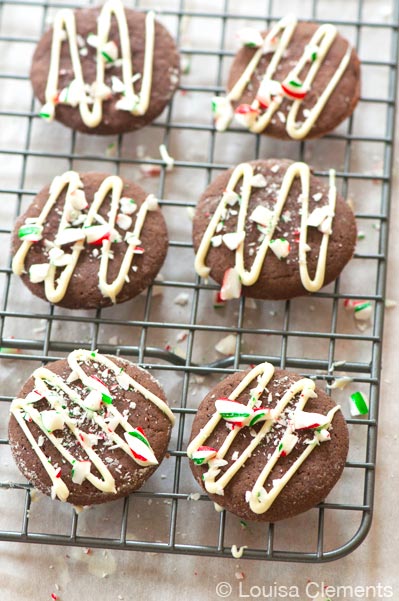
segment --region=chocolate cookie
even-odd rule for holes
[[[46,121],[56,119],[71,128],[86,133],[108,135],[128,132],[143,127],[160,115],[170,100],[179,82],[179,56],[174,41],[166,29],[155,20],[153,11],[144,14],[124,7],[120,0],[108,0],[103,7],[61,10],[56,14],[53,26],[41,39],[34,53],[30,75],[35,94],[43,105],[40,114]]]
[[[71,352],[68,357],[36,370],[23,386],[17,399],[12,402],[10,411],[9,436],[12,453],[21,472],[31,483],[45,494],[76,505],[92,505],[112,500],[129,494],[140,487],[154,471],[165,455],[175,417],[167,405],[163,390],[155,379],[142,369],[123,359],[83,350]]]
[[[328,186],[312,175],[308,164],[282,160],[269,159],[244,163],[219,175],[206,189],[197,206],[193,226],[193,241],[196,254],[195,267],[198,274],[205,278],[209,275],[222,285],[220,295],[222,300],[237,298],[242,294],[249,297],[267,299],[288,299],[316,291],[336,279],[353,254],[356,241],[356,225],[353,213],[341,196],[336,192],[334,171],[330,170],[330,181]]]
[[[98,173],[81,174],[71,171],[54,178],[53,182],[37,195],[25,213],[17,219],[12,239],[13,270],[34,294],[55,304],[72,309],[86,309],[103,307],[129,300],[150,285],[158,273],[166,256],[168,241],[166,225],[156,199],[152,194],[148,195],[136,184],[115,176]]]
[[[315,387],[314,381],[284,370],[274,369],[270,363],[263,363],[250,370],[230,375],[216,386],[201,403],[194,421],[187,452],[194,477],[214,502],[243,519],[272,522],[295,516],[315,506],[326,497],[343,472],[348,451],[348,432],[344,417],[330,397]]]
[[[292,14],[279,21],[269,32],[261,33],[255,29],[247,28],[240,30],[239,36],[243,46],[238,52],[232,64],[227,83],[228,96],[214,98],[213,106],[216,128],[221,131],[227,128],[233,118],[254,133],[262,133],[282,139],[303,139],[320,137],[331,131],[352,113],[360,97],[360,63],[356,52],[331,24],[320,25],[310,22],[298,22]]]

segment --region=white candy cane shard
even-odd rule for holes
[[[76,484],[81,485],[86,478],[89,474],[91,470],[91,463],[88,459],[83,461],[74,461],[71,472],[72,474],[72,482]]]
[[[130,215],[137,211],[137,204],[134,199],[127,197],[121,197],[120,202],[121,212],[127,215]]]
[[[251,187],[261,188],[266,187],[267,183],[267,181],[263,175],[264,174],[259,173],[254,175],[253,176],[250,183]]]
[[[88,204],[84,191],[80,189],[76,189],[76,190],[70,192],[68,196],[68,200],[70,201],[73,208],[79,211],[81,211],[87,208]]]
[[[232,251],[237,249],[240,244],[244,241],[245,236],[245,232],[243,231],[241,232],[232,232],[224,234],[222,238],[224,244]]]
[[[315,208],[309,216],[308,215],[307,225],[313,227],[319,227],[326,218],[330,216],[330,209],[328,205],[324,206]]]
[[[226,205],[233,206],[239,202],[240,198],[240,197],[236,192],[229,190],[227,190],[223,192],[223,201],[224,201]]]
[[[86,408],[93,411],[99,411],[102,405],[102,395],[100,391],[96,390],[92,390],[83,401]]]
[[[235,268],[229,268],[224,275],[222,286],[220,292],[220,296],[222,301],[233,299],[240,298],[241,294],[242,287],[240,278],[238,272]]]
[[[123,213],[119,213],[116,218],[116,222],[117,226],[124,230],[128,230],[131,227],[132,223],[132,218],[128,215]]]
[[[65,228],[58,233],[54,242],[58,246],[62,246],[68,244],[74,243],[80,240],[84,240],[86,235],[82,228]]]
[[[273,216],[273,211],[261,205],[257,205],[257,206],[250,215],[249,219],[265,227],[269,226],[272,220]]]
[[[283,238],[278,239],[270,240],[269,245],[270,248],[279,260],[287,257],[290,252],[290,246],[289,241]]]
[[[43,263],[39,264],[34,264],[29,267],[29,278],[32,283],[39,283],[44,281],[48,273],[50,267],[50,263]]]
[[[53,432],[55,430],[62,430],[64,426],[64,419],[61,413],[54,410],[46,410],[41,412],[41,417],[44,428],[49,432]]]
[[[237,337],[233,334],[229,334],[229,335],[221,339],[215,346],[215,350],[221,354],[228,356],[235,353]]]
[[[115,377],[120,387],[124,390],[129,390],[130,384],[130,378],[128,374],[124,371],[123,371],[118,374]]]

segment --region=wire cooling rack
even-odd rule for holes
[[[9,0],[1,3],[0,45],[2,49],[0,118],[1,270],[1,397],[0,540],[231,557],[231,544],[247,545],[243,558],[320,562],[338,558],[355,549],[366,537],[372,518],[382,333],[397,74],[399,4],[372,0],[330,3],[319,0],[303,2],[170,0],[129,4],[140,9],[154,8],[178,41],[186,70],[173,102],[158,121],[141,132],[109,140],[78,135],[57,124],[47,125],[40,121],[28,78],[31,53],[55,10],[75,4],[37,0]],[[201,398],[220,376],[263,360],[316,378],[319,386],[328,386],[338,374],[352,377],[352,390],[361,389],[371,398],[368,418],[352,419],[346,410],[347,391],[332,391],[336,400],[343,400],[351,437],[351,451],[342,479],[326,501],[313,510],[286,522],[252,526],[222,512],[218,514],[193,481],[185,454],[192,419]],[[82,512],[38,496],[17,472],[9,452],[6,427],[9,404],[25,378],[42,362],[52,361],[80,346],[125,356],[150,369],[163,382],[177,419],[168,458],[141,491],[126,499]],[[193,274],[188,207],[193,207],[202,190],[217,172],[241,161],[270,156],[303,159],[314,165],[316,175],[327,178],[329,166],[335,167],[342,194],[355,199],[359,229],[366,235],[353,260],[339,280],[311,298],[286,302],[247,302],[244,298],[216,311],[211,304],[216,287],[199,279]],[[42,185],[67,168],[108,171],[141,178],[144,165],[160,166],[159,176],[142,180],[142,185],[160,197],[172,238],[163,276],[145,294],[125,305],[94,312],[67,312],[31,297],[11,272],[8,247],[12,223]],[[363,63],[363,94],[354,116],[325,139],[306,143],[272,141],[235,128],[223,134],[214,131],[209,110],[211,96],[221,92],[235,48],[234,31],[246,24],[262,29],[288,11],[297,11],[302,18],[333,22],[357,47]],[[361,332],[343,308],[342,298],[371,300],[374,310],[372,325]],[[214,351],[214,342],[230,334],[235,335],[235,354],[223,358]],[[168,172],[156,149],[163,142],[175,158],[174,172]]]

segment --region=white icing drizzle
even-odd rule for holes
[[[245,239],[240,243],[235,251],[235,267],[244,286],[251,286],[258,280],[273,236],[289,194],[292,184],[296,177],[300,178],[302,188],[301,197],[301,217],[299,241],[299,268],[301,280],[305,289],[311,292],[315,292],[321,288],[324,281],[328,246],[331,227],[326,229],[322,238],[315,275],[312,280],[309,275],[307,265],[307,235],[309,208],[310,178],[310,170],[308,164],[301,162],[297,162],[290,165],[285,173],[264,239],[259,246],[251,267],[248,271],[244,263],[244,249]],[[195,269],[200,276],[206,278],[210,274],[210,269],[205,263],[207,254],[211,246],[211,242],[227,206],[230,194],[242,178],[241,199],[236,232],[240,234],[245,233],[245,226],[248,215],[249,202],[253,186],[251,182],[254,175],[252,166],[248,163],[242,163],[234,169],[220,202],[213,215],[203,236],[195,257]],[[334,215],[336,201],[335,170],[329,170],[329,199],[328,210],[331,223]]]
[[[279,36],[277,45],[259,87],[267,88],[268,84],[272,82],[281,60],[289,45],[297,24],[297,18],[293,15],[287,15],[270,30],[262,45],[255,53],[242,74],[226,97],[228,101],[238,101],[243,94],[264,53],[266,48],[270,48],[274,40]],[[286,130],[289,136],[294,139],[302,139],[306,137],[316,122],[334,90],[345,72],[350,61],[352,49],[349,45],[334,74],[310,111],[303,122],[297,122],[297,115],[304,99],[294,99],[288,113],[286,124]],[[305,48],[302,55],[284,81],[297,79],[309,60],[309,48],[314,48],[318,51],[302,84],[302,90],[309,90],[331,47],[337,35],[336,27],[330,24],[323,24],[315,32]],[[278,110],[284,99],[284,94],[277,94],[271,98],[270,105],[249,124],[248,129],[255,133],[260,133],[266,129],[274,115]],[[221,119],[219,130],[227,129],[228,121]],[[250,106],[255,110],[259,110],[259,102],[255,99]],[[227,105],[223,112],[232,113]]]
[[[29,429],[25,417],[33,421],[40,429],[43,435],[49,439],[65,460],[75,467],[79,462],[62,443],[62,437],[57,437],[44,427],[42,415],[33,405],[44,397],[52,408],[62,417],[64,424],[79,442],[89,461],[100,473],[101,479],[86,469],[84,477],[97,489],[109,493],[116,493],[115,481],[110,471],[94,450],[90,434],[81,430],[69,413],[70,407],[65,405],[65,399],[58,392],[64,393],[69,398],[70,402],[79,406],[113,444],[120,448],[137,463],[128,444],[119,435],[115,433],[103,416],[95,411],[90,411],[85,404],[85,399],[76,390],[71,388],[63,379],[47,368],[42,367],[34,371],[36,398],[32,399],[32,392],[25,399],[17,398],[11,403],[10,413],[14,416],[50,478],[52,483],[52,496],[66,502],[70,491],[60,476],[60,468],[54,467]],[[83,385],[92,390],[102,390],[105,385],[86,374],[80,363],[91,361],[103,366],[117,376],[124,373],[123,390],[130,386],[159,408],[168,418],[173,426],[175,420],[174,416],[167,404],[156,395],[137,382],[109,358],[98,353],[80,349],[70,353],[67,360],[74,380],[79,379]],[[112,404],[108,404],[107,410],[127,433],[134,429],[123,414]]]
[[[98,18],[96,60],[96,75],[95,86],[96,90],[102,90],[105,84],[104,79],[107,61],[101,52],[103,47],[108,43],[112,14],[116,18],[119,30],[122,64],[122,73],[124,93],[122,110],[127,110],[135,115],[143,115],[147,111],[151,95],[155,29],[155,15],[153,11],[147,12],[145,24],[145,54],[141,90],[138,96],[134,90],[132,56],[129,32],[123,5],[120,0],[108,0],[103,6]],[[73,9],[63,9],[56,14],[54,22],[50,64],[45,94],[46,104],[42,110],[48,112],[50,120],[53,116],[59,91],[58,85],[59,79],[60,59],[62,43],[68,41],[74,77],[74,83],[77,94],[79,108],[81,117],[86,126],[94,128],[102,121],[102,111],[103,97],[88,98],[86,94],[86,84],[84,80],[80,58],[75,15]],[[94,105],[90,109],[89,104]]]
[[[209,493],[223,495],[224,489],[251,456],[262,441],[273,428],[274,424],[281,416],[286,407],[292,402],[296,395],[301,394],[294,410],[302,411],[309,398],[316,397],[314,381],[307,378],[303,378],[291,384],[272,410],[273,419],[267,419],[248,445],[240,455],[235,459],[224,473],[217,479],[224,458],[233,444],[238,432],[246,425],[236,426],[229,432],[217,453],[216,459],[209,461],[209,470],[204,473],[204,486]],[[279,444],[266,462],[247,498],[250,508],[254,513],[259,514],[266,512],[306,459],[325,438],[319,437],[319,433],[315,429],[313,439],[309,440],[305,449],[292,464],[285,474],[278,480],[273,480],[271,487],[267,493],[264,486],[272,470],[280,458]],[[242,380],[227,398],[233,401],[257,378],[257,386],[251,390],[247,407],[252,408],[268,385],[274,374],[274,367],[269,363],[265,362],[253,368]],[[210,436],[223,417],[216,411],[187,448],[187,454],[189,458]],[[327,413],[323,428],[329,427],[335,414],[341,408],[337,405]],[[279,442],[280,444],[292,434],[292,427],[289,423]]]
[[[124,189],[123,180],[117,176],[108,176],[101,184],[94,196],[93,201],[80,229],[73,229],[68,218],[73,208],[72,204],[73,194],[81,189],[83,185],[77,172],[69,171],[59,176],[55,177],[50,187],[49,197],[41,211],[40,215],[34,219],[35,225],[44,225],[49,214],[56,204],[63,190],[67,186],[65,203],[58,230],[52,243],[52,247],[60,250],[63,243],[61,236],[62,231],[75,232],[79,239],[73,244],[71,254],[65,253],[69,261],[61,270],[60,274],[56,277],[58,266],[50,260],[50,265],[47,273],[43,279],[46,298],[53,303],[58,303],[64,298],[70,281],[84,246],[85,238],[90,231],[89,229],[95,222],[108,226],[111,238],[102,240],[99,273],[99,287],[104,297],[110,297],[113,303],[125,284],[134,256],[140,244],[140,236],[148,210],[154,210],[154,195],[149,195],[138,210],[133,231],[126,234],[125,240],[127,249],[121,264],[118,274],[111,283],[106,282],[112,242],[120,236],[115,229],[115,225]],[[18,275],[24,273],[25,259],[34,241],[23,240],[12,261],[13,272]],[[101,217],[98,212],[102,204],[111,191],[111,203],[108,221]]]

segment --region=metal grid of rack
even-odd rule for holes
[[[0,313],[0,359],[10,359],[5,349],[19,349],[11,358],[18,363],[51,361],[79,346],[123,355],[162,375],[179,376],[181,383],[180,403],[173,407],[177,420],[170,455],[174,462],[168,486],[159,492],[154,485],[123,500],[118,535],[107,537],[80,534],[79,529],[80,514],[70,509],[67,532],[60,534],[30,529],[32,491],[28,483],[6,479],[0,481],[0,492],[19,490],[24,495],[19,529],[0,529],[0,540],[231,557],[230,519],[224,512],[217,515],[213,543],[206,544],[178,537],[179,514],[188,497],[181,487],[181,472],[187,465],[184,449],[187,441],[186,426],[196,409],[189,401],[189,391],[194,377],[210,374],[220,376],[265,359],[276,365],[312,374],[327,385],[332,381],[337,370],[335,362],[337,344],[369,343],[368,357],[346,361],[345,371],[369,390],[370,411],[367,419],[347,419],[352,431],[362,430],[362,461],[348,461],[346,468],[362,474],[362,502],[323,502],[315,511],[313,543],[305,551],[277,544],[280,523],[267,525],[257,546],[246,548],[244,558],[306,562],[321,562],[338,558],[350,552],[364,540],[370,526],[372,516],[384,299],[397,75],[399,4],[394,2],[394,12],[388,20],[365,21],[366,1],[357,0],[355,17],[336,21],[337,26],[353,28],[355,45],[360,48],[364,28],[382,30],[390,46],[388,59],[364,60],[363,65],[375,69],[384,69],[387,74],[387,94],[377,97],[362,96],[360,103],[382,106],[385,112],[380,135],[356,133],[352,119],[341,129],[326,137],[329,142],[341,144],[343,152],[342,168],[336,171],[344,197],[353,181],[371,185],[377,181],[378,210],[357,213],[359,223],[375,222],[379,224],[376,252],[357,252],[354,260],[375,266],[375,287],[366,293],[346,293],[344,297],[369,300],[375,304],[372,333],[346,333],[339,325],[339,310],[343,294],[339,282],[313,296],[330,306],[329,328],[311,331],[296,326],[291,302],[280,303],[281,321],[277,324],[251,326],[248,320],[245,298],[237,301],[233,324],[207,323],[200,316],[204,295],[213,293],[217,286],[198,279],[170,277],[155,283],[165,291],[188,292],[191,300],[186,323],[153,318],[154,286],[142,300],[141,318],[125,318],[100,310],[89,315],[60,312],[53,306],[29,313],[29,299],[22,308],[14,309],[10,261],[2,242],[3,260],[0,271],[4,287]],[[181,53],[189,59],[208,58],[216,61],[214,83],[189,85],[182,79],[179,94],[205,94],[208,98],[223,91],[224,64],[234,53],[226,47],[228,24],[242,20],[260,27],[281,16],[275,12],[272,0],[262,2],[262,15],[234,12],[234,0],[219,1],[215,11],[193,10],[191,0],[178,0],[175,8],[161,8],[158,16],[174,20]],[[38,158],[47,161],[63,159],[71,169],[81,160],[116,171],[144,164],[160,165],[157,193],[166,211],[195,206],[196,197],[180,200],[166,194],[167,174],[163,160],[135,157],[124,151],[124,137],[117,138],[116,154],[111,157],[91,151],[82,151],[76,134],[71,131],[69,147],[60,146],[56,151],[36,149],[32,142],[32,130],[38,118],[33,96],[28,110],[6,108],[0,111],[0,117],[24,120],[27,124],[20,148],[11,147],[8,139],[2,139],[0,153],[3,161],[16,156],[21,160],[18,185],[0,188],[1,198],[12,198],[14,217],[19,213],[24,201],[31,199],[37,190],[27,185],[28,160]],[[175,132],[187,132],[194,136],[206,134],[208,141],[200,160],[175,159],[175,168],[205,174],[205,183],[211,179],[213,172],[230,166],[217,158],[217,135],[210,121],[191,121],[179,117],[173,109],[176,97],[163,117],[147,129],[147,136],[156,135],[167,147]],[[145,536],[130,537],[128,522],[133,502],[138,499],[168,503],[165,541],[159,542]],[[209,362],[198,360],[195,351],[195,336],[222,335],[237,334],[235,355]],[[383,160],[380,174],[352,168],[352,148],[358,142],[381,145]],[[186,44],[183,33],[188,18],[193,23],[218,23],[218,43],[212,49]],[[331,548],[325,545],[326,514],[338,521],[356,515],[357,527],[347,540]],[[178,331],[183,327],[188,333],[185,358],[153,342],[152,331]],[[44,29],[49,11],[72,4],[39,0],[8,0],[0,3],[0,11],[18,7],[40,8],[40,30]],[[43,320],[43,337],[27,331],[25,336],[13,337],[7,333],[6,322],[10,318],[18,320]],[[103,326],[133,328],[132,344],[116,344],[102,339],[99,333]],[[257,335],[280,340],[274,352],[243,351],[243,338]],[[263,155],[261,137],[233,129],[247,145],[247,161]],[[52,329],[71,326],[90,329],[88,340],[53,338]],[[39,37],[10,34],[0,20],[0,43],[33,46]],[[10,62],[0,74],[1,86],[8,86],[29,80],[26,73],[14,73]],[[301,350],[300,343],[325,341],[326,351],[323,356],[306,357]],[[319,8],[321,0],[311,0],[308,16],[319,22],[324,20]],[[190,241],[171,240],[170,251],[176,253],[188,252]],[[291,143],[291,148],[301,160],[306,156],[307,143]],[[198,501],[198,515],[206,515],[211,504],[204,494]],[[7,407],[12,398],[4,380],[0,405]],[[1,240],[9,238],[10,227],[0,227]],[[296,352],[289,351],[291,339],[300,340]],[[316,175],[327,176],[327,169],[315,169]],[[133,4],[140,10],[148,7],[138,0]],[[3,436],[0,445],[6,446],[9,442]]]

